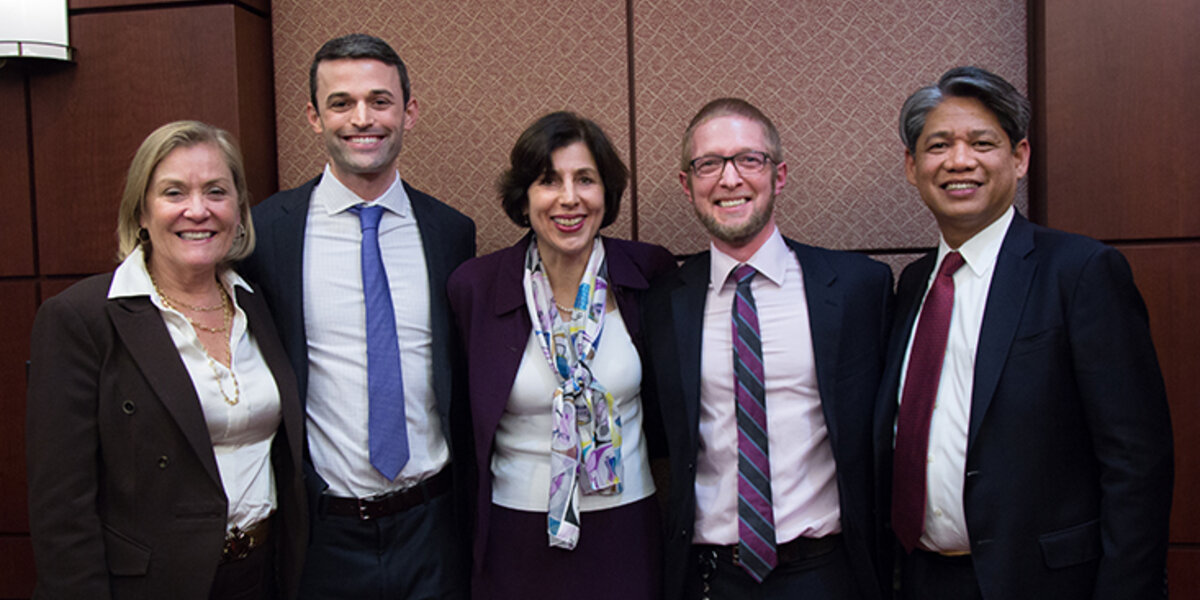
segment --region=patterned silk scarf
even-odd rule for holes
[[[614,399],[601,384],[593,379],[591,364],[602,333],[606,314],[607,270],[604,247],[599,238],[595,239],[590,258],[573,303],[571,315],[560,315],[534,239],[530,243],[525,260],[524,289],[534,332],[545,357],[559,382],[552,399],[553,422],[548,519],[549,546],[571,550],[576,546],[580,533],[579,505],[582,494],[618,494],[623,488],[621,458],[621,420],[614,408]]]

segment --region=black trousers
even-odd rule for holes
[[[949,557],[921,550],[915,550],[906,556],[901,553],[901,586],[899,598],[903,600],[983,600],[975,574],[971,555]]]

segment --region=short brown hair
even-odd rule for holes
[[[711,101],[702,107],[691,120],[683,136],[681,151],[680,171],[688,171],[690,167],[694,131],[704,123],[715,118],[725,116],[739,116],[758,123],[763,127],[769,147],[767,151],[772,161],[776,164],[783,162],[783,153],[779,133],[772,121],[759,109],[747,101],[739,98],[720,98]]]

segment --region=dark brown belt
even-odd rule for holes
[[[450,469],[446,468],[437,474],[409,488],[374,497],[364,498],[347,498],[332,496],[321,496],[319,509],[321,514],[353,517],[363,520],[375,519],[401,512],[429,501],[449,491],[453,485]]]
[[[776,549],[778,564],[783,565],[818,557],[828,554],[836,549],[841,540],[841,534],[833,534],[819,538],[798,537],[788,542],[778,545]],[[692,547],[698,551],[711,551],[716,558],[738,565],[740,565],[738,545],[725,546],[702,544],[696,544]]]
[[[225,563],[244,559],[255,549],[263,545],[268,541],[270,533],[270,518],[268,517],[243,529],[235,527],[225,533],[226,535],[220,563]]]

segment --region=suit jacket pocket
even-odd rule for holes
[[[1067,567],[1098,559],[1101,555],[1101,537],[1099,520],[1092,520],[1085,523],[1039,536],[1039,542],[1047,568],[1055,569]]]
[[[111,575],[118,576],[143,576],[147,574],[151,553],[150,548],[117,531],[106,524],[104,528],[104,539],[107,565]]]
[[[1061,338],[1063,331],[1062,326],[1056,326],[1031,333],[1022,332],[1018,331],[1018,336],[1013,342],[1010,352],[1010,356],[1017,356],[1040,351],[1051,347]]]

